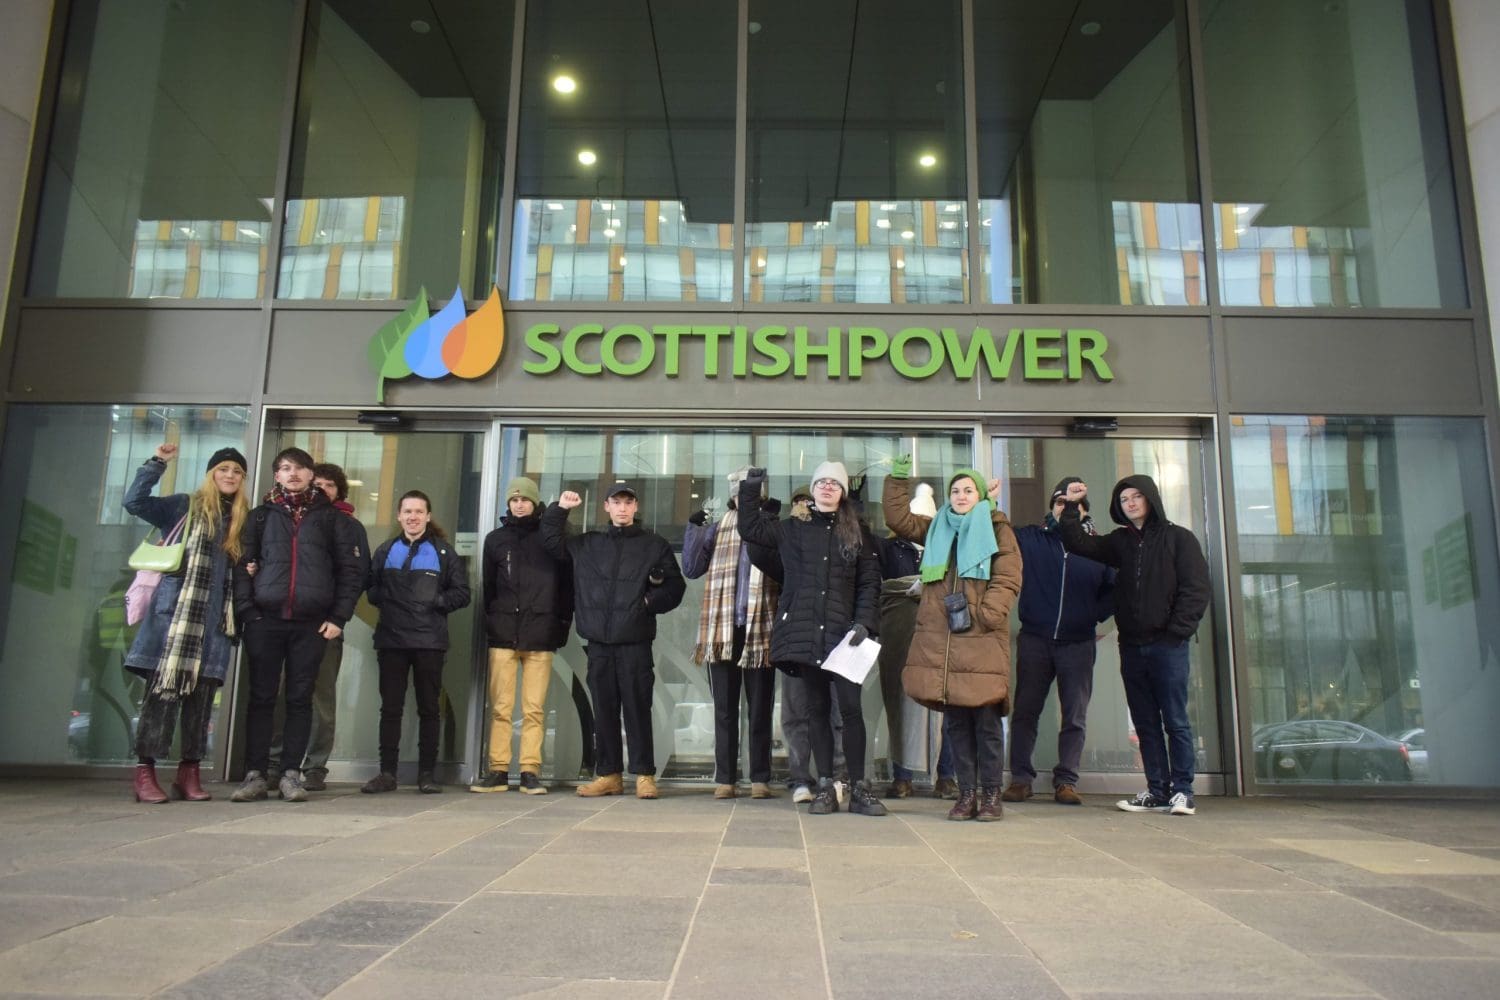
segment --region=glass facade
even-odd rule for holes
[[[1231,437],[1246,646],[1250,733],[1246,771],[1263,784],[1429,782],[1467,786],[1499,784],[1500,739],[1490,721],[1500,697],[1493,630],[1500,619],[1500,580],[1481,420],[1412,418],[1381,419],[1247,416],[1234,419]]]

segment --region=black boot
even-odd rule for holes
[[[817,793],[809,808],[809,814],[816,815],[824,815],[835,813],[839,810],[839,806],[835,788],[831,780],[824,778],[819,781]]]
[[[871,816],[886,816],[888,811],[884,805],[874,794],[865,780],[853,784],[850,795],[848,809],[849,813]]]

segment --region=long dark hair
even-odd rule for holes
[[[403,494],[398,501],[398,515],[402,503],[408,499],[420,499],[426,506],[430,515],[432,509],[432,503],[427,494],[419,490],[409,490]],[[448,541],[448,536],[434,518],[428,522],[425,533],[426,536],[444,542]]]
[[[846,494],[840,497],[838,509],[834,513],[835,521],[834,532],[841,554],[846,561],[852,562],[856,560],[864,543],[864,531],[854,504]]]

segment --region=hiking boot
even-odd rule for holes
[[[961,789],[959,798],[947,815],[947,820],[958,821],[970,820],[978,815],[978,796],[977,789],[970,789]]]
[[[623,794],[623,787],[622,774],[618,772],[610,774],[599,775],[592,781],[577,787],[576,794],[583,797],[597,797]]]
[[[268,783],[262,772],[255,769],[247,772],[241,784],[230,796],[230,802],[241,802],[262,801],[268,799]]]
[[[1054,800],[1059,804],[1075,806],[1082,805],[1083,801],[1072,784],[1061,784],[1054,789]]]
[[[793,804],[801,804],[813,802],[815,797],[812,789],[807,784],[798,784],[793,788],[792,797]]]
[[[325,791],[327,787],[326,782],[327,771],[323,769],[307,769],[303,774],[303,787],[308,791]]]
[[[547,794],[547,788],[541,784],[537,774],[530,771],[522,771],[520,777],[520,790],[524,793],[530,795],[540,795]]]
[[[908,778],[897,778],[892,781],[885,794],[885,798],[904,799],[911,797],[914,791],[912,780]]]
[[[888,812],[887,808],[871,790],[868,782],[862,781],[852,785],[848,807],[848,813],[871,816],[885,816]]]
[[[825,815],[839,812],[839,801],[833,782],[824,780],[820,783],[816,794],[811,800],[809,815]]]
[[[960,796],[960,789],[955,779],[951,777],[939,777],[934,785],[933,794],[934,798],[954,800]]]
[[[656,781],[653,775],[638,775],[635,782],[635,794],[638,799],[654,800],[660,797]]]
[[[1116,806],[1120,810],[1130,812],[1148,812],[1167,813],[1170,807],[1170,802],[1159,798],[1149,791],[1138,793],[1133,799],[1117,801]]]
[[[1170,800],[1169,814],[1176,816],[1190,816],[1195,814],[1196,809],[1194,800],[1191,794],[1179,792],[1173,795]]]
[[[981,788],[978,798],[978,809],[974,818],[980,822],[991,822],[1003,820],[1002,790],[997,786]]]
[[[718,784],[715,788],[713,796],[715,800],[721,800],[734,799],[737,795],[736,786],[732,784]]]
[[[169,802],[168,795],[160,787],[156,778],[154,764],[137,764],[134,772],[133,791],[136,801],[145,804],[163,804]]]
[[[773,790],[767,782],[752,782],[750,798],[755,799],[768,799],[777,797],[777,793]]]
[[[396,777],[393,773],[382,771],[362,785],[360,789],[362,793],[373,794],[393,791],[397,789],[398,785]]]
[[[1012,781],[1001,796],[1003,802],[1019,802],[1027,800],[1033,796],[1032,784]]]
[[[207,801],[213,797],[201,787],[200,761],[180,761],[177,767],[175,778],[170,787],[169,793],[172,797],[190,801]]]
[[[509,780],[508,771],[504,770],[491,771],[481,779],[468,785],[469,791],[476,793],[502,793],[509,790]]]
[[[281,799],[288,802],[304,802],[308,800],[308,794],[304,787],[301,771],[289,770],[284,772],[278,784],[278,789]]]
[[[417,785],[419,793],[424,794],[438,794],[443,792],[442,786],[436,781],[433,771],[419,772]]]

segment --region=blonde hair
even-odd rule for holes
[[[219,533],[222,523],[221,493],[214,478],[214,471],[227,465],[238,466],[237,462],[228,459],[208,470],[201,485],[191,498],[189,507],[192,521],[201,521],[207,524],[215,535]],[[240,488],[233,496],[230,507],[230,521],[220,546],[232,562],[236,562],[242,554],[242,535],[250,510],[243,479]]]

